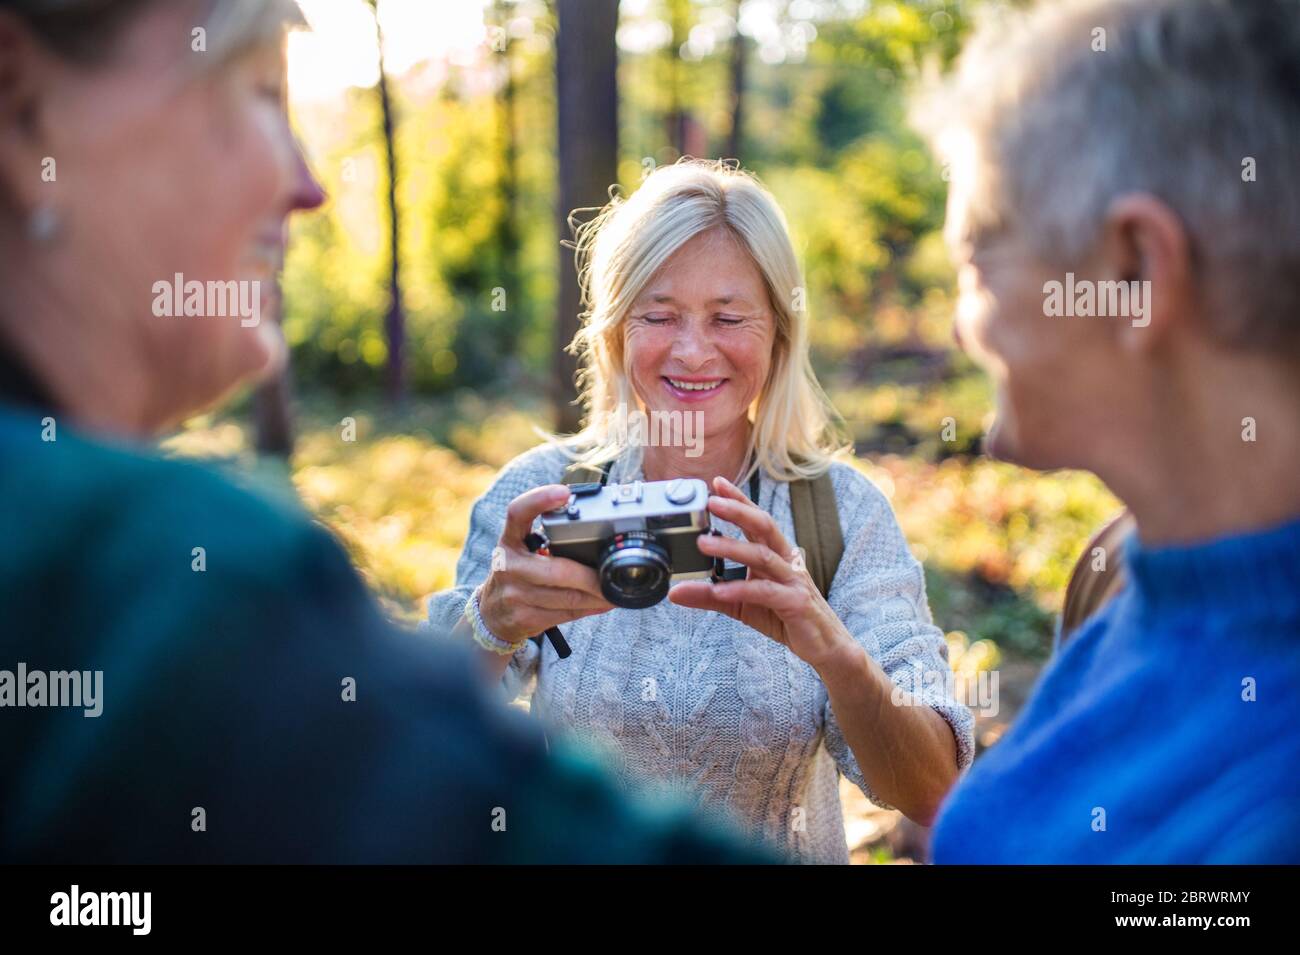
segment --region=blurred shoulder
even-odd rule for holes
[[[95,553],[97,566],[122,570],[149,562],[153,579],[190,575],[197,566],[214,575],[258,579],[281,575],[333,539],[292,501],[243,487],[211,464],[166,458],[147,447],[102,441],[62,427],[53,441],[41,441],[37,430],[25,426],[22,418],[9,417],[0,427],[0,490],[10,501],[21,501],[23,511],[43,533],[26,537],[26,560],[67,558],[72,542]]]

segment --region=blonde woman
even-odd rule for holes
[[[579,234],[578,254],[588,311],[575,345],[582,359],[586,427],[566,441],[541,444],[512,461],[475,505],[455,587],[430,599],[430,624],[474,639],[490,669],[513,698],[535,680],[532,709],[552,727],[608,744],[619,775],[630,784],[659,783],[697,795],[706,813],[733,815],[798,861],[847,862],[837,776],[844,774],[878,804],[895,806],[925,825],[972,754],[972,716],[925,675],[946,671],[946,645],[927,608],[922,568],[910,553],[885,497],[853,467],[833,459],[829,408],[810,368],[806,314],[794,307],[801,279],[785,221],[775,201],[754,177],[720,164],[690,161],[657,170],[628,200],[615,200]],[[609,482],[701,478],[714,490],[707,505],[721,536],[699,539],[701,551],[748,567],[748,579],[717,583],[693,579],[673,585],[668,600],[643,610],[616,608],[605,600],[595,570],[574,561],[530,552],[524,541],[538,515],[565,502],[569,489],[558,483],[573,459],[607,468]],[[844,541],[843,555],[825,600],[795,550],[789,482],[829,473]],[[629,445],[623,423],[633,411],[699,422],[698,442]],[[528,638],[561,624],[572,656]]]

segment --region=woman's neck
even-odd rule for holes
[[[143,365],[139,348],[126,329],[86,317],[84,301],[74,294],[83,281],[68,261],[51,259],[51,254],[36,262],[16,253],[7,263],[0,281],[4,294],[0,306],[0,326],[11,361],[21,366],[27,377],[38,384],[39,401],[60,417],[66,416],[87,432],[137,438],[149,436],[149,369]],[[0,249],[9,254],[22,247],[0,236]]]
[[[716,475],[735,481],[739,478],[747,462],[748,443],[752,426],[746,418],[738,425],[721,434],[706,434],[698,449],[694,448],[647,445],[644,449],[643,474],[647,481],[669,480],[675,478],[699,478],[710,484]]]

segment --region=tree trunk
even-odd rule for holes
[[[390,216],[390,244],[391,266],[389,282],[390,302],[384,323],[388,350],[386,386],[389,399],[393,404],[400,404],[404,397],[404,353],[405,323],[400,280],[400,224],[397,197],[397,167],[394,112],[385,70],[383,47],[383,34],[378,15],[378,0],[369,0],[375,15],[376,33],[379,50],[379,77],[377,87],[380,101],[383,137],[388,173],[388,188],[387,197]]]
[[[667,140],[678,156],[688,155],[687,134],[687,115],[683,100],[683,74],[681,49],[688,39],[690,27],[689,0],[669,0],[668,13],[671,38],[668,49],[669,85],[669,108],[665,119]]]
[[[617,181],[618,116],[616,31],[618,8],[617,0],[557,0],[558,24],[556,44],[559,174],[559,217],[562,236],[569,237],[568,218],[572,210],[603,205],[608,199],[608,187]],[[575,404],[577,359],[564,350],[578,330],[578,317],[582,307],[574,261],[566,254],[561,257],[559,312],[556,324],[556,354],[553,379],[553,397],[560,431],[573,432],[580,426],[581,411]]]
[[[507,292],[507,302],[514,303],[518,301],[519,290],[517,286],[519,271],[520,229],[516,218],[519,189],[516,128],[516,86],[510,40],[507,30],[510,10],[502,0],[495,0],[494,9],[497,25],[501,30],[501,48],[497,51],[501,61],[502,81],[498,117],[501,149],[500,190],[502,199],[501,216],[497,226],[497,246],[500,255],[501,281]],[[512,316],[499,324],[499,337],[504,359],[512,367],[517,353],[520,318]],[[507,305],[507,316],[512,307]]]
[[[726,158],[740,160],[743,133],[744,95],[746,68],[746,52],[745,39],[739,31],[740,12],[743,0],[734,0],[733,13],[736,25],[730,52],[731,121]]]

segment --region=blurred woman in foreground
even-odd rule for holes
[[[0,708],[0,862],[88,863],[165,862],[710,861],[758,857],[701,833],[680,813],[649,819],[612,795],[596,776],[547,759],[537,732],[483,700],[468,659],[388,627],[338,546],[307,519],[244,493],[205,467],[156,458],[143,442],[281,360],[277,324],[260,312],[260,283],[274,278],[289,214],[323,201],[292,137],[284,109],[282,40],[297,7],[277,0],[0,0],[0,609]],[[494,831],[494,810],[509,812],[509,834]]]

